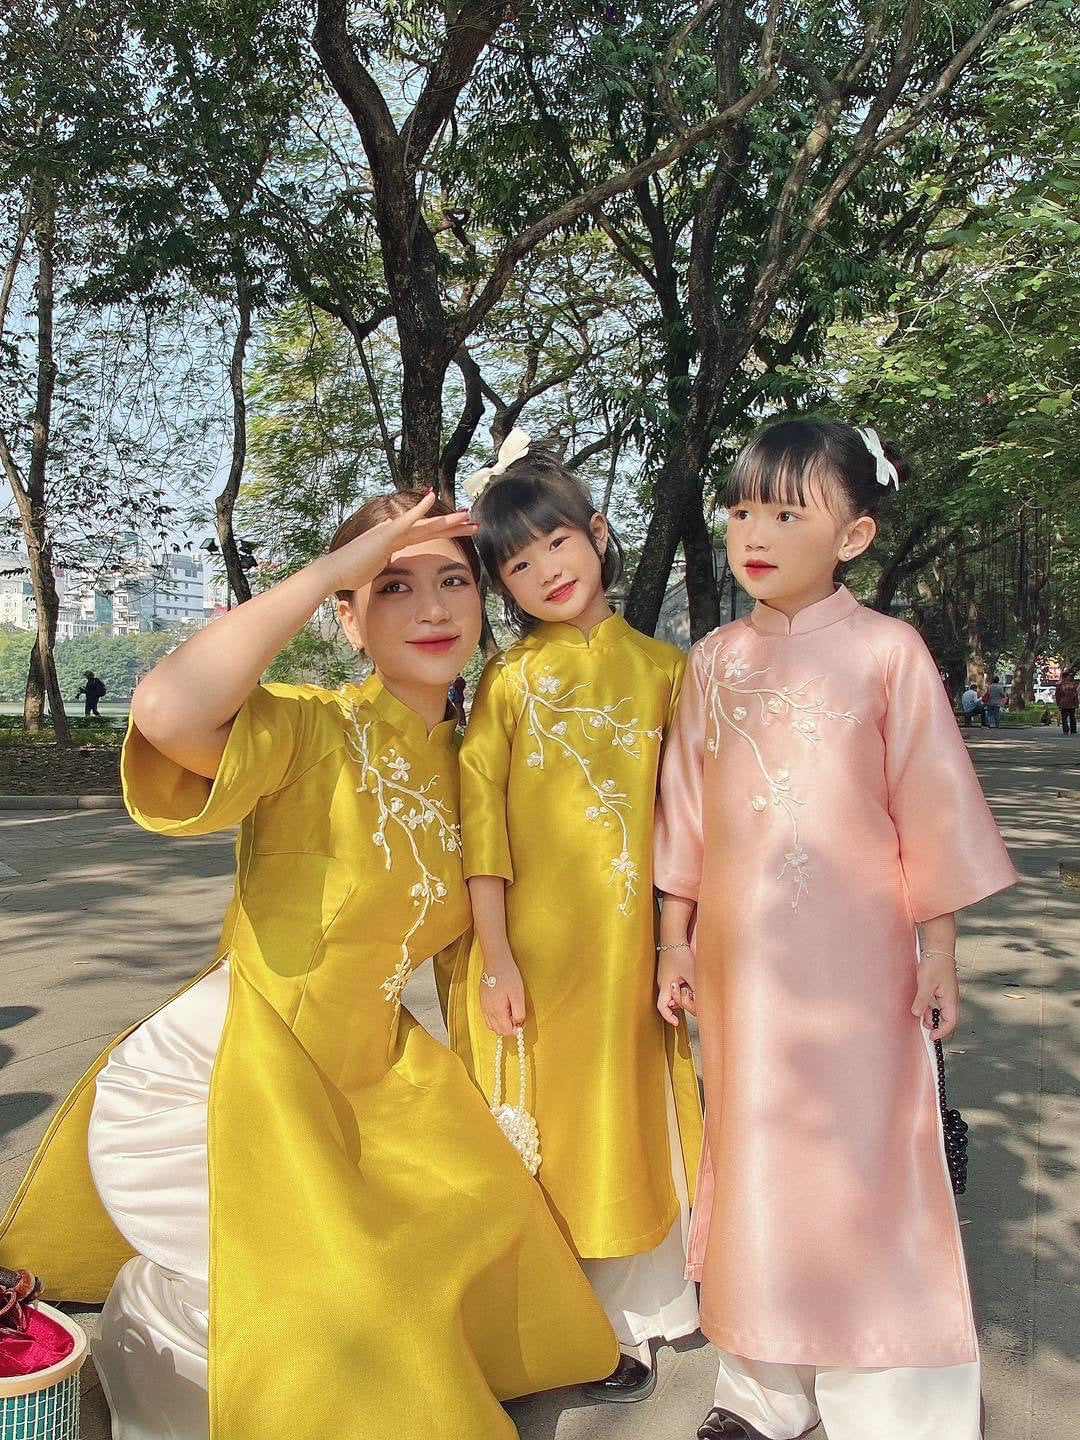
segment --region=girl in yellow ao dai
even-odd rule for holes
[[[342,529],[342,547],[199,633],[164,661],[138,690],[124,756],[125,797],[136,820],[163,835],[200,834],[239,823],[237,884],[214,968],[119,1043],[64,1106],[2,1231],[2,1253],[29,1257],[65,1297],[107,1298],[94,1355],[112,1411],[114,1440],[463,1440],[513,1440],[501,1399],[605,1374],[618,1353],[614,1336],[517,1154],[504,1140],[457,1059],[423,1031],[400,1002],[412,966],[459,941],[470,923],[459,841],[455,728],[445,717],[447,685],[476,646],[481,618],[474,557],[455,540],[472,532],[462,515],[424,518],[434,497],[372,501]],[[345,631],[368,651],[377,673],[342,692],[255,684],[270,658],[334,590]],[[90,1162],[101,1204],[72,1203],[72,1175],[87,1178],[87,1115]]]
[[[698,1091],[685,1026],[666,1032],[652,999],[656,946],[651,851],[659,757],[682,677],[682,653],[633,630],[608,604],[604,589],[618,574],[617,542],[575,478],[518,430],[505,441],[498,465],[465,483],[476,492],[477,545],[522,640],[488,666],[475,697],[462,752],[463,844],[477,933],[467,970],[455,984],[450,1039],[467,1057],[480,1087],[491,1087],[495,1037],[525,1022],[529,1059],[529,1102],[537,1121],[542,1159],[539,1177],[551,1207],[607,1311],[625,1353],[619,1369],[593,1393],[614,1400],[642,1399],[654,1385],[648,1340],[692,1334],[698,1323],[695,1289],[684,1280],[688,1177],[696,1173],[701,1124]]]

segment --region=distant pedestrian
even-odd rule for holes
[[[961,706],[964,716],[964,722],[966,726],[970,726],[974,717],[978,716],[981,724],[985,727],[987,723],[985,713],[985,707],[974,686],[969,683],[961,698]]]
[[[1055,689],[1055,702],[1059,709],[1063,734],[1077,734],[1076,719],[1076,710],[1078,702],[1078,685],[1071,669],[1064,669]]]
[[[466,691],[466,683],[463,677],[459,674],[448,689],[448,706],[459,727],[464,728],[466,721],[465,701]]]
[[[1000,728],[1001,709],[1007,697],[1007,692],[998,675],[994,674],[986,691],[984,716],[986,724],[991,728]]]
[[[107,688],[104,682],[91,671],[86,671],[84,675],[85,683],[76,693],[75,699],[85,696],[85,715],[88,719],[91,715],[101,718],[98,706],[100,700],[107,693]]]

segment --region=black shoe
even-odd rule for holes
[[[698,1440],[764,1440],[760,1433],[747,1424],[714,1407],[708,1414],[697,1431]]]
[[[708,1413],[697,1432],[698,1440],[769,1440],[748,1422],[733,1416],[728,1412],[715,1408]],[[805,1440],[817,1426],[816,1420],[814,1425],[795,1440]]]
[[[604,1380],[585,1385],[583,1389],[591,1399],[602,1402],[629,1403],[643,1400],[652,1394],[656,1384],[656,1373],[654,1368],[633,1357],[622,1354],[617,1368]]]

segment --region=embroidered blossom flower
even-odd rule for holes
[[[747,713],[751,697],[760,708],[760,723],[769,727],[772,717],[785,717],[794,731],[815,747],[823,743],[823,722],[827,720],[858,724],[862,723],[852,711],[841,713],[827,709],[823,694],[810,695],[810,687],[821,685],[821,675],[796,686],[767,684],[769,665],[755,671],[739,657],[726,654],[722,645],[718,645],[706,658],[709,724],[705,739],[706,751],[713,756],[721,754],[720,735],[733,730],[747,745],[768,792],[750,796],[749,803],[758,815],[773,807],[785,813],[791,827],[791,848],[785,852],[785,862],[778,879],[790,873],[795,884],[791,908],[798,910],[800,898],[809,889],[808,855],[800,843],[798,808],[808,802],[794,791],[788,768],[770,770]],[[730,697],[731,711],[726,708]]]
[[[624,850],[611,862],[612,880],[617,876],[621,876],[631,884],[637,881],[638,873],[637,865],[631,858],[628,852]]]
[[[557,693],[559,689],[559,681],[555,676],[549,675],[543,675],[537,679],[537,688],[541,694],[548,695],[553,695]]]
[[[346,700],[342,704],[351,726],[346,733],[349,754],[360,770],[357,792],[374,796],[378,809],[377,827],[372,834],[372,843],[383,852],[387,869],[410,859],[420,877],[408,888],[416,916],[400,942],[400,957],[393,973],[380,985],[387,1001],[396,1007],[413,968],[409,945],[427,918],[432,904],[443,901],[449,892],[445,883],[430,870],[414,836],[416,831],[427,832],[434,828],[444,853],[457,853],[460,849],[460,832],[445,803],[429,793],[437,783],[436,775],[415,788],[408,788],[411,764],[392,747],[376,761],[371,752],[371,724],[361,724],[358,707]],[[402,841],[392,849],[387,831]]]

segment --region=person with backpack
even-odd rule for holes
[[[1077,734],[1076,719],[1076,711],[1078,700],[1078,685],[1071,669],[1063,669],[1061,677],[1056,686],[1054,698],[1059,710],[1063,734],[1072,735]]]
[[[98,718],[102,718],[98,709],[99,702],[107,692],[107,688],[104,682],[91,671],[84,672],[85,685],[77,691],[75,699],[85,696],[85,715],[88,719],[92,715]]]

